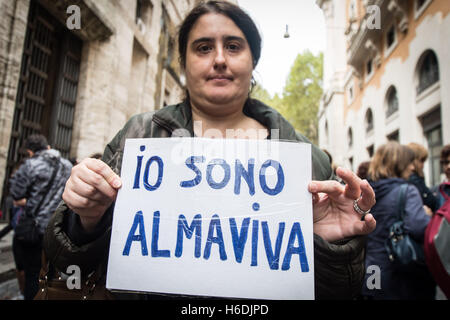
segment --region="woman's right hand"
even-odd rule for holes
[[[93,230],[100,220],[105,212],[116,198],[118,190],[122,184],[120,177],[112,171],[112,170],[107,164],[100,160],[91,158],[86,158],[77,165],[72,168],[72,172],[66,184],[64,192],[62,196],[63,199],[70,209],[80,216],[80,220],[83,227],[88,232]]]

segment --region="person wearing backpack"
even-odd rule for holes
[[[430,219],[424,209],[422,199],[417,187],[407,181],[413,170],[414,153],[411,149],[396,142],[391,141],[378,148],[370,164],[368,174],[368,180],[375,192],[376,198],[376,204],[372,207],[371,211],[377,222],[376,229],[367,238],[365,264],[366,270],[379,270],[379,280],[375,281],[372,273],[367,273],[362,287],[362,298],[369,300],[399,300],[422,299],[431,300],[435,298],[436,286],[432,277],[425,264],[400,267],[389,253],[386,244],[388,243],[392,226],[399,220],[400,196],[401,185],[406,185],[403,209],[403,228],[410,238],[421,246],[424,239],[424,233]]]

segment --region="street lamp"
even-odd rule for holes
[[[284,35],[284,38],[289,38],[290,36],[288,32],[288,25],[286,25],[286,31]]]

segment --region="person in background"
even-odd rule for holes
[[[411,183],[416,186],[423,200],[424,208],[428,215],[430,215],[438,209],[438,203],[436,198],[430,190],[425,183],[423,168],[424,168],[424,164],[428,157],[428,152],[422,145],[415,143],[410,143],[407,145],[414,153],[414,162],[413,160],[414,169],[408,180]]]
[[[361,163],[360,164],[358,167],[356,175],[361,179],[367,179],[367,175],[370,164],[370,161],[366,161]]]
[[[363,298],[371,300],[398,300],[421,299],[434,299],[436,287],[434,280],[425,265],[409,270],[412,272],[405,272],[396,268],[389,258],[384,244],[389,235],[389,230],[393,223],[397,221],[397,208],[400,186],[406,183],[408,178],[414,170],[414,152],[409,148],[394,141],[389,142],[378,148],[370,164],[368,174],[368,180],[375,192],[376,198],[376,204],[372,207],[371,211],[377,222],[376,230],[367,236],[366,256],[365,261],[366,267],[373,265],[380,267],[380,288],[369,288],[366,281],[371,274],[366,274],[362,292]],[[418,190],[414,185],[408,184],[406,191],[404,226],[410,236],[419,243],[423,243],[425,230],[430,220],[423,207],[422,200]]]
[[[442,170],[445,176],[443,182],[437,186],[433,187],[432,191],[433,195],[437,198],[437,207],[438,209],[443,205],[446,200],[446,197],[450,197],[450,143],[442,148],[440,156],[440,163],[442,167]]]
[[[23,267],[25,274],[24,296],[25,300],[32,300],[38,291],[38,278],[41,266],[42,248],[42,240],[45,229],[51,216],[58,205],[60,203],[65,184],[70,174],[72,167],[71,163],[67,160],[61,157],[60,152],[50,147],[45,136],[38,134],[33,134],[26,139],[25,146],[29,156],[10,179],[10,193],[16,203],[25,206],[25,214],[33,216],[35,222],[38,227],[41,239],[36,243],[25,243],[17,239],[17,248],[23,258]],[[53,182],[50,186],[49,184],[55,170],[55,176]]]

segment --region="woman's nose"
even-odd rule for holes
[[[223,49],[218,49],[216,52],[214,64],[214,68],[216,69],[221,68],[221,69],[226,68],[226,61]]]

